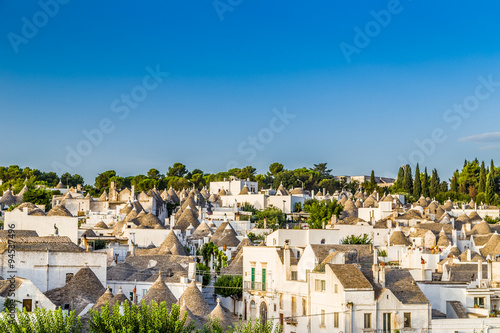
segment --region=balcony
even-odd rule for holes
[[[264,291],[264,293],[267,289],[266,284],[264,284],[261,282],[244,281],[244,290],[247,291],[255,291],[259,292]]]

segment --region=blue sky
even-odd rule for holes
[[[85,1],[61,1],[56,11],[52,1],[48,1],[52,16],[45,14],[39,2],[0,1],[0,99],[2,143],[0,147],[0,165],[15,164],[56,171],[66,167],[70,172],[82,174],[90,184],[98,172],[113,168],[121,175],[144,173],[151,167],[163,172],[176,161],[209,172],[223,171],[229,166],[252,165],[264,173],[271,162],[280,161],[290,169],[327,161],[335,174],[368,174],[372,168],[380,175],[393,176],[403,161],[420,161],[421,165],[439,169],[442,178],[446,178],[467,159],[496,159],[500,145],[499,124],[500,86],[479,88],[486,96],[465,116],[446,112],[456,104],[473,101],[477,86],[486,80],[500,82],[500,22],[497,17],[500,5],[489,0],[470,3],[416,1],[345,1],[275,2],[239,0],[201,1]],[[113,101],[142,87],[147,67],[170,73],[136,105],[123,120],[112,108]],[[71,165],[67,161],[68,149],[75,151],[89,143],[82,131],[96,130],[104,119],[114,129],[90,146],[89,153]],[[270,130],[276,110],[285,111],[292,116],[276,130]],[[347,44],[358,49],[347,58],[340,47]],[[259,138],[259,149],[251,148],[249,137]],[[356,44],[357,31],[367,34],[362,44]],[[386,19],[383,25],[376,21],[373,12]],[[24,25],[32,25],[37,29],[36,34]],[[437,129],[440,140],[431,139]]]

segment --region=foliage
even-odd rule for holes
[[[484,220],[488,223],[491,224],[497,224],[500,220],[500,218],[494,218],[494,219],[489,216],[485,216]]]
[[[100,250],[106,248],[106,241],[102,240],[98,240],[100,239],[94,241],[94,250]]]
[[[264,210],[255,212],[254,216],[254,220],[258,228],[264,228],[264,219],[266,219],[266,227],[274,230],[278,229],[286,220],[286,216],[281,209],[274,207],[269,207]]]
[[[258,318],[254,321],[249,320],[249,321],[245,323],[241,322],[237,325],[236,325],[232,332],[235,333],[283,333],[283,328],[278,323],[274,324],[276,321],[268,320],[265,324]]]
[[[196,328],[195,323],[191,322],[186,325],[187,317],[187,311],[180,320],[180,307],[174,303],[169,311],[165,302],[157,303],[153,301],[149,304],[143,302],[139,305],[132,304],[125,300],[120,310],[120,304],[117,302],[111,310],[109,306],[103,306],[100,313],[92,308],[90,311],[90,317],[89,331],[92,333],[127,333],[138,332],[175,333],[194,332]]]
[[[242,211],[256,213],[258,210],[252,205],[247,202],[246,202],[241,206],[240,210]]]
[[[52,196],[52,192],[41,187],[39,188],[31,188],[26,191],[23,195],[23,201],[26,202],[30,202],[37,205],[45,205],[46,212],[47,211],[51,208]]]
[[[342,244],[370,244],[372,243],[372,239],[371,238],[370,239],[368,234],[365,234],[357,236],[355,235],[351,235],[347,236],[343,239],[341,241]]]
[[[110,179],[116,176],[116,171],[112,170],[108,170],[100,174],[95,178],[95,182],[94,187],[101,193],[105,190],[109,190]]]
[[[173,166],[168,168],[167,177],[177,177],[181,178],[182,177],[186,174],[188,173],[188,171],[185,165],[181,163],[174,163]]]
[[[381,257],[387,257],[387,253],[386,250],[381,250],[379,251],[378,252],[378,256]]]
[[[236,301],[240,299],[242,295],[243,287],[243,280],[242,276],[238,275],[223,275],[218,277],[214,284],[214,292],[219,295],[223,297],[230,297],[235,302],[232,304],[236,304]]]
[[[204,265],[208,266],[211,260],[212,256],[214,257],[214,261],[215,269],[219,272],[221,268],[227,266],[227,257],[223,251],[218,249],[214,242],[210,242],[204,244],[199,250],[200,255],[203,257]]]
[[[261,241],[265,239],[265,236],[263,235],[257,235],[251,232],[250,231],[247,235],[247,236],[250,240],[252,243],[256,241],[256,240],[260,240]]]
[[[196,266],[197,268],[197,275],[202,275],[202,280],[203,278],[202,284],[205,286],[210,284],[211,278],[210,268],[206,265],[198,263]]]
[[[336,200],[330,201],[319,201],[315,199],[305,201],[303,211],[309,212],[310,218],[308,221],[309,227],[313,229],[318,229],[322,228],[323,222],[328,223],[333,215],[339,217],[342,212],[343,208]]]
[[[62,308],[54,311],[40,308],[36,308],[33,312],[28,313],[25,308],[22,312],[18,310],[16,312],[16,320],[14,320],[6,310],[0,318],[0,332],[11,333],[50,333],[54,332],[67,333],[78,333],[82,332],[82,325],[79,317],[77,317],[75,311],[71,311],[68,315],[64,314]]]

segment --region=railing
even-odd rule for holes
[[[261,283],[263,282],[249,281],[245,281],[244,284],[244,289],[250,291],[266,291],[266,284]]]

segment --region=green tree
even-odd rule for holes
[[[31,188],[24,192],[23,197],[23,201],[26,202],[30,202],[37,205],[45,205],[45,207],[46,211],[50,210],[51,206],[52,198],[52,192],[41,187],[39,188]]]
[[[147,176],[150,178],[157,180],[159,179],[161,174],[160,173],[157,169],[151,168],[153,169],[151,169],[147,172]]]
[[[314,164],[314,167],[310,169],[319,173],[322,179],[327,179],[332,177],[331,174],[332,169],[328,169],[327,167],[327,163],[320,163],[318,164]]]
[[[411,167],[408,163],[405,167],[404,173],[403,186],[403,191],[409,194],[412,194],[413,190],[413,183]]]
[[[400,167],[399,169],[397,178],[395,182],[395,187],[397,190],[401,190],[403,189],[404,173],[404,167]]]
[[[304,211],[309,212],[310,217],[308,222],[310,229],[320,229],[323,227],[323,223],[327,224],[331,219],[333,215],[339,217],[343,210],[343,207],[336,200],[330,201],[323,201],[321,202],[315,199],[307,200],[304,204]]]
[[[183,333],[194,332],[196,328],[195,322],[191,321],[188,324],[187,311],[180,319],[180,309],[179,305],[173,304],[170,310],[167,306],[165,302],[157,303],[153,301],[149,304],[143,302],[139,305],[132,304],[126,300],[121,307],[118,301],[111,310],[109,306],[102,306],[101,312],[91,309],[90,316],[89,331],[92,333],[107,333],[111,332],[116,333],[148,332],[165,333]]]
[[[485,198],[486,204],[490,205],[494,203],[495,191],[495,180],[494,171],[490,170],[487,177],[485,194]]]
[[[174,163],[173,166],[168,168],[167,176],[170,177],[183,177],[186,173],[187,175],[188,171],[185,165],[177,162],[178,163]]]
[[[103,192],[104,190],[108,190],[111,178],[116,176],[116,171],[112,170],[108,170],[98,175],[95,179],[95,187],[99,192]]]
[[[254,220],[258,228],[264,228],[264,219],[266,219],[266,227],[274,230],[278,229],[286,220],[286,215],[282,211],[282,210],[276,207],[269,207],[262,211],[257,211],[254,215]]]
[[[269,167],[269,172],[272,176],[276,176],[282,171],[284,167],[283,164],[276,162],[274,163],[272,163]]]
[[[430,181],[429,191],[431,197],[435,197],[438,193],[440,189],[440,179],[438,173],[436,169],[433,169],[432,174]]]
[[[17,320],[13,319],[7,309],[0,318],[0,332],[11,333],[50,333],[54,332],[63,333],[78,333],[82,332],[82,324],[79,317],[76,315],[75,311],[71,311],[67,314],[60,308],[57,310],[50,310],[42,308],[35,308],[33,312],[28,313],[24,308],[22,312],[17,309],[16,314]]]
[[[218,277],[214,285],[214,292],[218,295],[225,297],[230,297],[233,301],[233,313],[235,313],[235,309],[236,303],[242,296],[243,284],[243,279],[241,275],[223,275]]]
[[[368,234],[364,234],[359,236],[353,235],[347,236],[343,239],[341,240],[342,244],[370,244],[372,243],[372,239],[369,238]]]
[[[487,175],[484,161],[482,161],[480,169],[479,177],[478,192],[479,193],[485,192],[486,188],[486,179]]]
[[[420,198],[422,191],[421,181],[421,177],[419,168],[419,164],[417,163],[415,171],[415,174],[413,188],[413,196],[416,198]]]
[[[422,195],[427,198],[430,194],[429,193],[429,178],[427,170],[427,167],[425,167],[425,170],[422,179]]]

